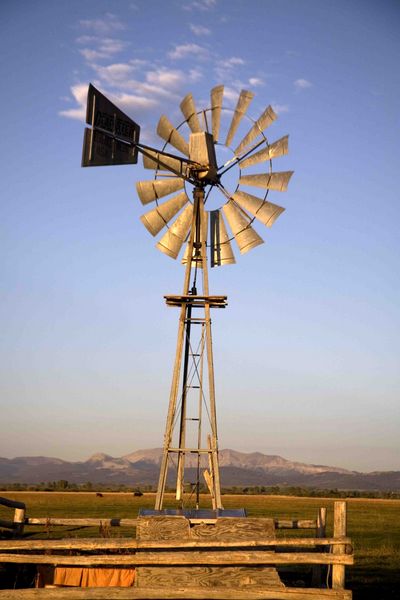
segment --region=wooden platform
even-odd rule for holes
[[[218,296],[193,295],[190,294],[186,295],[165,295],[164,297],[168,306],[173,306],[180,307],[183,305],[189,304],[193,307],[198,307],[203,308],[207,304],[211,308],[225,308],[227,305],[227,296]]]
[[[190,527],[189,521],[184,517],[152,517],[138,518],[137,537],[139,541],[154,541],[171,539],[176,543],[189,540],[205,540],[216,543],[222,543],[222,548],[205,552],[194,547],[189,553],[187,549],[177,551],[175,557],[170,557],[168,564],[138,568],[136,586],[142,588],[156,587],[173,589],[177,587],[186,589],[199,588],[225,588],[226,592],[232,589],[284,589],[275,567],[256,565],[243,566],[247,561],[251,561],[251,553],[255,551],[245,552],[231,548],[224,552],[223,542],[251,541],[260,537],[275,541],[275,528],[273,519],[224,518],[217,519],[214,525],[201,524]],[[231,559],[235,556],[242,564],[232,565]],[[199,566],[200,561],[204,561],[205,565]],[[162,557],[155,557],[155,565],[158,559]],[[174,566],[176,562],[183,566]]]

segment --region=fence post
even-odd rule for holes
[[[23,533],[25,520],[25,507],[23,508],[15,508],[14,517],[14,537],[21,537]]]
[[[315,538],[326,538],[326,518],[327,510],[324,506],[318,509],[316,524]],[[312,572],[312,587],[321,587],[322,581],[322,574],[325,570],[322,565],[314,565]],[[318,552],[322,552],[326,551],[326,547],[322,546],[316,548]]]
[[[341,538],[346,536],[347,526],[347,506],[345,501],[334,501],[334,521],[333,538]],[[344,589],[345,585],[345,565],[332,565],[332,589]],[[345,554],[345,545],[337,544],[333,545],[333,554]]]

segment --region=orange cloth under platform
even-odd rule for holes
[[[38,566],[38,578],[37,587],[43,587],[47,585],[52,585],[74,587],[133,587],[135,576],[135,569],[98,568],[66,567],[46,567]]]

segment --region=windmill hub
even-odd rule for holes
[[[219,181],[218,170],[213,137],[209,132],[197,132],[191,134],[189,140],[189,157],[191,161],[198,163],[199,167],[197,165],[189,168],[190,173],[200,186],[208,184],[217,184]]]

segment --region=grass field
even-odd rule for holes
[[[352,538],[355,551],[355,566],[346,569],[346,588],[353,590],[354,600],[376,600],[397,599],[400,595],[400,500],[348,499],[348,535]],[[26,502],[28,517],[76,517],[133,518],[137,515],[139,508],[154,508],[154,494],[149,494],[139,497],[123,493],[104,493],[102,497],[96,497],[95,493],[21,492],[1,492],[5,497]],[[316,517],[317,509],[323,506],[328,508],[328,535],[332,534],[333,499],[284,497],[280,496],[242,496],[224,495],[223,500],[224,508],[238,508],[245,507],[249,516],[259,516],[308,519]],[[42,528],[26,527],[26,535],[37,537],[78,537],[99,536],[98,528],[55,528],[45,533]],[[112,528],[111,536],[131,536],[135,532],[126,528]],[[10,519],[12,510],[0,506],[0,519]],[[292,536],[294,532],[286,529],[280,535]]]

